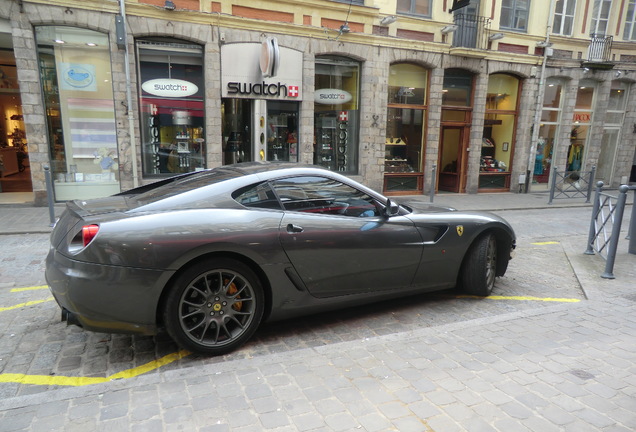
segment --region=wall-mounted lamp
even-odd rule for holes
[[[452,33],[456,31],[457,31],[458,27],[457,25],[446,25],[448,26],[444,26],[441,30],[441,33],[444,34]]]
[[[545,41],[540,41],[536,42],[536,47],[543,48],[551,47],[552,45],[552,43],[548,42],[544,40]]]
[[[491,34],[488,39],[489,41],[493,41],[502,39],[506,36],[502,33],[493,33],[495,34]]]
[[[340,31],[339,29],[340,34],[347,33],[349,33],[351,31],[350,28],[347,23],[345,23],[340,26]]]
[[[583,72],[584,74],[590,71],[590,69],[586,67],[584,69],[583,67]]]
[[[397,16],[393,15],[389,16],[387,16],[383,17],[380,21],[380,24],[383,26],[387,26],[397,21]]]
[[[621,77],[623,73],[621,73],[623,72],[619,70],[615,72],[615,77],[617,78]]]
[[[176,9],[176,7],[173,1],[169,0],[165,0],[164,7],[164,9],[168,11],[172,11]]]

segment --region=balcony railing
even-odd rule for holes
[[[599,35],[595,34],[591,34],[590,44],[588,48],[587,57],[588,62],[609,62],[613,38],[612,36]]]
[[[454,24],[457,25],[457,30],[454,32],[452,46],[466,48],[487,49],[488,45],[488,37],[490,30],[491,19],[482,16],[463,14],[454,14]]]

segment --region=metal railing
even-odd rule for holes
[[[586,198],[586,203],[590,202],[595,174],[596,169],[595,165],[589,172],[571,171],[559,172],[557,167],[553,167],[553,174],[551,182],[549,200],[548,204],[552,204],[553,200],[558,199]]]
[[[491,22],[490,18],[476,15],[464,14],[454,14],[454,24],[457,25],[457,30],[454,32],[452,46],[457,47],[483,49],[487,49],[488,45],[488,36]]]
[[[603,181],[598,181],[594,199],[594,204],[585,254],[590,255],[597,253],[606,260],[605,271],[601,274],[601,278],[614,279],[613,269],[615,262],[616,254],[627,195],[627,191],[631,189],[636,191],[636,186],[621,185],[617,196],[602,191]],[[630,225],[630,232],[636,223],[636,220],[632,217]]]
[[[612,36],[608,36],[597,34],[590,34],[590,44],[588,48],[587,56],[587,60],[591,62],[606,62],[610,61],[613,38]]]

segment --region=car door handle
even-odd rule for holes
[[[304,231],[302,227],[292,224],[288,224],[287,227],[287,232],[291,234],[292,233],[300,233]]]

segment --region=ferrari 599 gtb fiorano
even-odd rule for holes
[[[456,286],[473,295],[486,296],[492,292],[496,277],[504,275],[515,244],[515,232],[504,219],[489,213],[455,211],[448,208],[429,206],[421,210],[401,205],[344,176],[320,168],[250,162],[182,175],[106,198],[70,201],[52,233],[46,271],[48,284],[67,321],[93,331],[153,334],[163,327],[180,346],[195,352],[214,355],[226,353],[245,343],[264,320],[278,320],[306,314]]]

